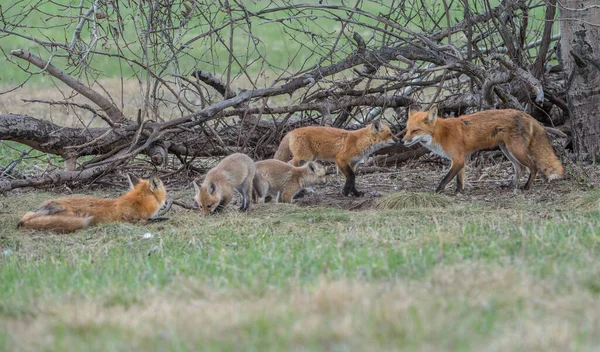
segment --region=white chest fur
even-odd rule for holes
[[[433,136],[426,134],[428,135],[423,135],[420,139],[421,144],[424,146],[432,152],[446,159],[451,160],[449,156],[439,144],[433,142],[432,137]]]
[[[425,147],[429,149],[432,152],[444,158],[449,160],[451,159],[449,156],[443,149],[440,144],[434,143],[430,143],[432,144],[426,144]]]
[[[395,142],[392,141],[388,142],[380,142],[366,148],[361,155],[354,157],[350,160],[353,165],[357,165],[361,163],[364,163],[367,158],[373,153],[383,148],[395,144],[393,143]]]

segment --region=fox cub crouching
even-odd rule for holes
[[[156,175],[147,180],[127,175],[131,189],[125,194],[115,199],[101,199],[84,196],[77,196],[55,199],[46,201],[39,208],[25,214],[18,224],[18,227],[67,233],[92,225],[103,223],[120,221],[131,222],[152,217],[165,205],[166,197],[166,190],[162,182]]]
[[[196,193],[195,200],[203,215],[207,215],[216,211],[222,210],[232,199],[234,189],[242,195],[240,210],[245,211],[249,210],[252,196],[252,190],[257,188],[258,182],[261,180],[256,175],[256,167],[253,160],[245,154],[235,153],[223,159],[216,167],[215,167],[208,172],[201,186],[198,186],[194,181],[194,186]],[[261,192],[258,197],[263,197]]]
[[[259,177],[258,188],[254,196],[255,202],[264,201],[266,196],[272,196],[278,202],[291,203],[295,195],[303,189],[318,184],[326,184],[326,170],[321,164],[314,162],[309,162],[301,166],[297,167],[281,161],[273,159],[255,162]],[[262,194],[262,197],[258,197],[257,194]]]
[[[411,146],[419,142],[433,152],[451,161],[450,170],[437,187],[436,192],[442,192],[448,183],[456,176],[457,180],[457,192],[464,191],[465,165],[465,159],[471,153],[478,150],[494,148],[499,146],[508,159],[512,162],[515,174],[511,185],[516,188],[520,177],[520,165],[526,166],[530,171],[529,177],[523,188],[529,189],[535,178],[539,168],[549,181],[564,177],[564,168],[554,152],[546,134],[544,127],[531,116],[521,111],[509,109],[503,110],[490,110],[448,119],[438,118],[438,111],[436,106],[425,112],[409,111],[406,133],[403,139],[405,146]],[[532,162],[530,155],[534,158]]]
[[[369,155],[382,148],[393,145],[398,142],[388,126],[377,120],[370,125],[355,131],[350,131],[336,128],[315,126],[299,128],[287,133],[282,140],[274,158],[285,162],[292,160],[293,166],[299,166],[301,161],[313,161],[317,160],[334,161],[345,176],[346,180],[343,190],[345,197],[351,193],[355,196],[360,196],[364,193],[357,191],[355,183],[355,172],[357,165],[365,160]]]

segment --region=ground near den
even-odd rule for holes
[[[513,174],[508,161],[471,162],[467,171],[467,194],[454,196],[452,184],[442,197],[431,193],[443,175],[444,163],[430,156],[397,168],[363,168],[368,174],[358,174],[358,188],[367,192],[364,198],[341,197],[342,175],[328,175],[329,183],[291,205],[270,203],[258,205],[247,215],[230,208],[225,214],[202,218],[199,213],[174,206],[168,214],[169,220],[161,223],[109,224],[63,236],[15,230],[19,216],[46,199],[70,192],[65,187],[44,191],[17,191],[0,200],[0,349],[33,351],[118,350],[375,350],[591,350],[600,347],[600,192],[585,185],[597,183],[599,172],[596,166],[584,166],[587,183],[573,177],[547,185],[539,178],[529,192],[516,192],[501,185]],[[424,203],[396,203],[394,210],[381,208],[383,196],[397,191],[423,196]],[[190,202],[193,193],[191,184],[175,179],[165,181],[173,197]],[[126,189],[126,181],[115,179],[116,187],[92,187],[74,192],[114,197]]]

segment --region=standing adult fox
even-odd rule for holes
[[[166,190],[162,182],[156,175],[147,180],[127,175],[131,190],[117,199],[102,199],[83,196],[76,196],[54,199],[46,201],[39,208],[25,214],[18,224],[19,227],[67,233],[92,225],[108,222],[124,221],[131,222],[152,217],[165,205],[166,197]]]
[[[314,126],[299,128],[289,132],[284,136],[274,157],[275,159],[287,162],[291,160],[294,166],[300,166],[301,161],[309,162],[317,160],[328,161],[334,161],[345,176],[346,180],[343,190],[345,197],[351,193],[355,196],[362,196],[363,192],[357,191],[355,183],[355,172],[357,165],[365,160],[369,155],[382,148],[393,145],[398,142],[388,126],[378,120],[360,130],[352,131],[329,127]]]
[[[405,146],[411,146],[419,142],[433,152],[451,161],[450,170],[437,187],[436,192],[442,192],[448,183],[456,176],[457,180],[457,192],[463,192],[465,172],[464,168],[466,156],[475,151],[492,148],[499,146],[502,151],[513,164],[515,174],[511,185],[517,188],[520,174],[520,165],[526,166],[530,171],[529,177],[523,189],[529,189],[535,178],[539,168],[549,181],[564,177],[564,168],[554,152],[546,134],[544,127],[531,116],[521,111],[509,109],[501,110],[490,110],[448,119],[438,118],[438,112],[437,107],[432,107],[429,111],[425,112],[410,110],[407,125],[406,134],[403,139]],[[535,161],[530,160],[532,155]]]

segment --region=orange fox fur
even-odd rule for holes
[[[220,211],[232,200],[233,194],[233,189],[242,195],[240,210],[245,211],[250,209],[251,198],[253,189],[258,189],[257,184],[261,177],[256,175],[256,167],[253,160],[245,154],[235,153],[223,159],[217,166],[213,168],[207,173],[203,183],[199,187],[194,181],[194,187],[196,192],[195,201],[204,216],[216,211]]]
[[[355,196],[360,196],[364,193],[357,191],[355,183],[355,172],[357,165],[365,160],[369,155],[382,148],[395,144],[399,141],[392,133],[388,126],[379,121],[375,121],[370,125],[355,131],[350,131],[336,128],[315,126],[299,128],[287,133],[282,140],[274,158],[285,162],[292,160],[293,166],[299,166],[301,161],[307,162],[317,160],[334,161],[345,176],[346,180],[342,193],[347,196],[351,193]]]
[[[39,208],[25,214],[18,224],[18,227],[67,233],[92,225],[108,222],[124,221],[129,222],[152,217],[164,206],[166,199],[166,189],[158,177],[154,176],[147,180],[141,180],[128,175],[131,190],[125,194],[115,199],[101,199],[84,196],[77,196],[61,198],[46,201]]]
[[[264,201],[265,196],[274,196],[277,202],[291,203],[295,195],[303,189],[318,184],[326,184],[326,169],[320,164],[315,162],[311,162],[299,167],[294,166],[276,159],[269,159],[256,162],[257,173],[261,176],[259,184],[261,188],[258,193],[263,193],[261,199],[254,199],[258,202],[259,200]]]
[[[521,111],[508,109],[504,110],[489,110],[453,118],[442,119],[438,117],[437,106],[426,112],[410,110],[407,125],[407,132],[403,139],[405,146],[411,146],[419,142],[433,152],[452,161],[450,169],[437,188],[435,192],[442,192],[448,183],[456,176],[457,180],[457,192],[463,192],[465,172],[464,167],[466,157],[471,153],[478,150],[494,148],[498,145],[512,163],[515,173],[512,183],[512,187],[518,187],[520,172],[520,165],[526,166],[530,171],[529,177],[523,189],[529,189],[535,178],[539,168],[548,180],[558,179],[564,177],[564,168],[554,152],[546,134],[544,127],[531,116]],[[530,160],[532,155],[535,161]]]

